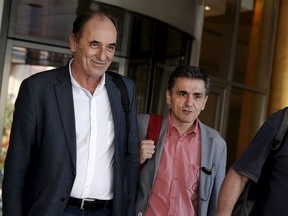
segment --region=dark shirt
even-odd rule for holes
[[[272,159],[271,166],[267,180],[267,184],[263,189],[265,192],[261,198],[260,205],[260,215],[275,216],[280,216],[287,215],[288,209],[288,205],[286,199],[288,192],[288,136],[286,136],[283,141],[281,149],[274,154]],[[232,168],[236,171],[245,176],[246,176],[256,182],[258,181],[260,176],[262,167],[269,152],[269,146],[277,131],[284,113],[283,109],[271,115],[258,131],[249,145],[239,160],[233,164]]]

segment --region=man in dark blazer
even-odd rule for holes
[[[98,11],[93,11],[75,19],[69,41],[74,57],[69,64],[63,67],[34,75],[22,82],[16,102],[9,147],[4,168],[5,172],[3,184],[3,216],[18,216],[22,215],[37,216],[47,216],[82,215],[83,211],[92,215],[111,215],[120,216],[135,215],[135,203],[139,161],[136,108],[135,101],[135,87],[132,81],[122,76],[122,78],[128,90],[130,105],[130,113],[126,115],[121,102],[121,92],[114,83],[111,76],[105,72],[113,60],[117,39],[117,28],[113,19],[106,14]],[[101,156],[99,152],[104,152]]]

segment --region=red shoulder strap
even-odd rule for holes
[[[163,118],[162,115],[156,114],[150,114],[150,117],[148,125],[147,134],[147,139],[150,139],[154,141],[156,145],[160,132],[162,121]]]

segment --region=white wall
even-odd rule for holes
[[[196,0],[99,0],[97,1],[113,5],[142,14],[152,17],[165,22],[171,25],[188,33],[193,36],[194,34],[195,18],[195,14]]]

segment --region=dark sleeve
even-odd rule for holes
[[[257,182],[260,176],[262,167],[268,155],[270,148],[270,144],[276,133],[284,113],[283,110],[279,110],[271,115],[263,124],[255,135],[250,143],[238,161],[235,162],[232,166],[233,169],[239,173],[251,179],[256,182]]]
[[[19,93],[17,99],[15,103],[15,109],[14,113],[12,126],[9,146],[5,162],[4,170],[3,191],[3,215],[23,215],[24,201],[25,201],[24,196],[26,184],[25,184],[28,174],[32,151],[35,139],[35,131],[36,125],[35,114],[35,110],[33,98],[33,91],[32,91],[28,81],[23,81],[20,87]]]

